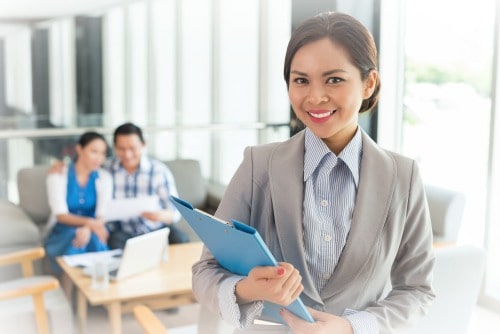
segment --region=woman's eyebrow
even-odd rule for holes
[[[301,76],[308,76],[306,73],[295,70],[293,70],[289,73],[294,74]]]
[[[338,73],[346,73],[348,72],[342,69],[334,69],[332,70],[328,70],[330,71],[323,72],[322,76],[327,76]],[[293,70],[289,73],[294,74],[301,76],[306,76],[307,78],[308,74],[307,73],[296,70]]]
[[[346,73],[348,72],[342,69],[332,69],[334,70],[330,70],[323,73],[323,76],[328,76],[333,74],[342,73]]]

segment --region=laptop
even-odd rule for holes
[[[107,256],[108,262],[109,280],[120,280],[146,271],[150,269],[154,268],[160,264],[163,258],[165,249],[168,245],[169,227],[161,229],[128,239],[122,253],[118,252],[111,257],[111,261]],[[84,274],[91,276],[93,268],[87,266],[84,270]]]

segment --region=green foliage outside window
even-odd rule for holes
[[[491,78],[490,72],[489,74],[487,69],[491,69],[491,64],[483,64],[479,70],[472,69],[466,64],[451,64],[447,66],[441,66],[433,64],[425,63],[409,60],[407,60],[406,67],[406,81],[409,83],[432,83],[438,85],[449,83],[464,83],[472,86],[480,96],[489,97],[491,89],[491,81],[484,78]]]

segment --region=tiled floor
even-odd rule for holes
[[[181,307],[178,313],[171,314],[164,311],[155,311],[155,314],[165,326],[165,327],[169,329],[169,334],[196,334],[199,309],[199,304],[194,304]],[[94,334],[108,333],[108,326],[107,313],[103,307],[95,307],[89,306],[88,311],[88,321],[85,329],[85,333]],[[143,332],[132,314],[124,314],[122,317],[122,332],[125,334],[139,334]],[[75,327],[75,333],[78,333],[78,327]],[[75,322],[77,322],[76,315],[75,317]]]
[[[199,309],[199,305],[194,304],[181,307],[178,313],[172,314],[165,311],[155,311],[156,315],[160,320],[169,330],[169,334],[197,334],[197,325]],[[500,333],[500,314],[491,311],[482,307],[477,307],[472,315],[468,332],[469,334],[488,333]],[[85,332],[94,334],[107,333],[107,316],[105,310],[101,307],[89,307],[87,328]],[[123,334],[141,334],[142,332],[139,326],[135,320],[132,314],[126,314],[122,316],[123,324]]]

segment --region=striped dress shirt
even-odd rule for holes
[[[359,168],[362,151],[361,134],[359,128],[354,137],[337,157],[320,138],[316,137],[308,128],[305,135],[304,179],[305,187],[303,207],[304,243],[307,263],[318,291],[321,292],[333,273],[346,242],[350,228],[359,179]]]
[[[142,155],[139,167],[132,175],[127,172],[118,159],[111,160],[106,162],[106,166],[113,178],[113,198],[131,198],[156,195],[159,199],[159,207],[162,209],[171,209],[174,213],[173,221],[176,222],[180,219],[180,214],[169,200],[169,195],[178,196],[173,176],[168,167],[161,162]],[[127,221],[123,221],[119,222],[121,229],[126,232],[136,235],[144,234],[163,227],[165,223],[159,222],[154,222],[141,217],[136,217]]]

